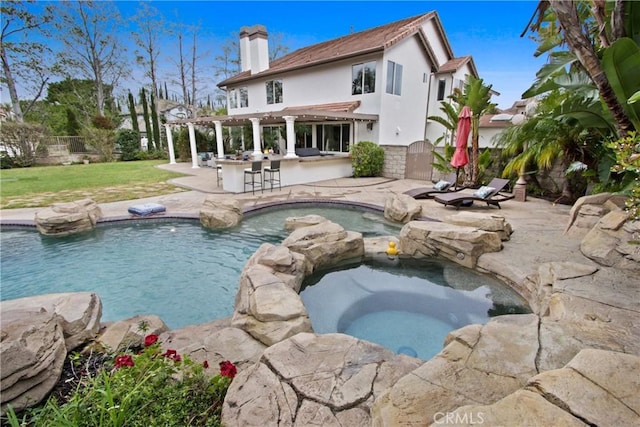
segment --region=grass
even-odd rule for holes
[[[66,202],[86,198],[90,198],[99,203],[128,200],[187,191],[166,182],[170,179],[184,175],[160,169],[154,166],[167,162],[163,160],[143,161],[79,164],[64,166],[46,166],[26,168],[8,169],[0,171],[0,208],[4,209],[49,206],[55,202]]]

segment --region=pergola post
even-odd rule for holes
[[[260,118],[249,118],[252,124],[253,136],[253,142],[254,150],[252,154],[255,159],[261,159],[262,157],[261,143],[260,126],[259,128]]]
[[[284,158],[294,158],[298,157],[295,152],[295,130],[294,125],[296,117],[294,116],[282,116],[286,123],[286,144],[287,152]]]
[[[169,124],[164,124],[165,128],[167,140],[167,144],[169,156],[170,164],[176,164],[174,147],[173,145],[173,141],[171,127]]]
[[[216,136],[216,140],[218,155],[217,154],[218,159],[224,159],[225,157],[223,141],[222,129],[222,125],[221,121],[214,121],[215,130]]]
[[[199,168],[198,163],[198,158],[197,160],[198,155],[196,145],[196,141],[194,124],[192,123],[187,123],[189,136],[190,145],[192,161],[192,168]]]

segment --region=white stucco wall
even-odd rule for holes
[[[379,80],[381,96],[379,127],[379,143],[386,145],[401,145],[406,146],[413,142],[423,139],[426,113],[426,103],[428,87],[428,83],[423,82],[423,74],[429,70],[428,59],[416,37],[411,37],[388,49],[385,53]],[[387,70],[387,61],[392,61],[403,66],[401,95],[386,94]]]

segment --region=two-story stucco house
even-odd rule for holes
[[[228,115],[190,120],[192,124],[216,124],[216,134],[222,135],[222,126],[253,125],[253,152],[260,153],[265,132],[276,126],[286,128],[278,148],[285,158],[296,158],[296,148],[316,147],[323,152],[347,153],[352,144],[365,140],[374,142],[385,148],[385,177],[431,179],[431,143],[443,134],[444,128],[438,123],[427,120],[428,116],[441,114],[440,105],[456,87],[461,89],[468,75],[478,76],[472,57],[455,57],[437,13],[434,11],[303,48],[270,62],[268,52],[268,34],[264,26],[243,27],[240,32],[241,72],[219,83],[219,87],[227,91]],[[218,143],[218,157],[223,158],[221,137]]]

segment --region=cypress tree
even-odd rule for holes
[[[151,105],[150,104],[151,112],[151,116],[153,128],[153,136],[155,143],[155,149],[161,149],[160,126],[156,107],[155,102],[155,97],[152,91],[150,95]]]
[[[140,133],[135,105],[134,98],[131,92],[129,91],[128,95],[129,111],[132,123],[132,129],[139,135]]]
[[[145,89],[142,88],[140,93],[141,101],[143,108],[143,113],[145,125],[146,135],[148,142],[148,150],[155,150],[155,146],[153,142],[153,133],[150,121]]]
[[[169,95],[166,82],[165,80],[164,85],[164,93],[165,99],[169,99]]]
[[[81,128],[80,124],[77,119],[75,112],[68,107],[66,110],[66,119],[67,117],[66,129],[67,135],[72,136],[78,136]]]

